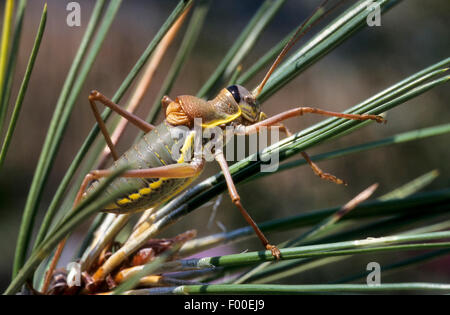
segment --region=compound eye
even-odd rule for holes
[[[239,104],[241,100],[241,96],[238,87],[235,85],[231,85],[233,86],[229,86],[227,89],[233,96],[235,101]]]

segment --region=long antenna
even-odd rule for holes
[[[342,0],[330,8],[325,11],[318,19],[311,23],[311,21],[316,15],[319,11],[323,10],[329,1],[330,0],[324,0],[313,12],[299,27],[295,33],[287,43],[277,57],[272,65],[259,85],[254,89],[252,93],[255,98],[257,98],[261,92],[263,88],[274,71],[281,62],[291,48],[308,32],[310,28],[316,24],[342,4],[346,0]],[[308,26],[305,28],[306,24]]]

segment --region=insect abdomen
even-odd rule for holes
[[[190,184],[194,178],[148,178],[144,179],[138,178],[125,178],[121,177],[114,180],[106,190],[106,194],[111,194],[115,191],[122,189],[127,183],[139,188],[135,191],[118,199],[103,210],[108,212],[123,213],[142,211],[158,204],[168,199]],[[173,127],[165,121],[146,134],[132,147],[123,154],[113,165],[110,170],[125,164],[129,165],[134,169],[153,168],[177,163],[182,160],[175,160],[172,154],[172,149],[177,140],[173,139],[170,131]],[[103,180],[101,179],[92,183],[86,193],[88,194]]]

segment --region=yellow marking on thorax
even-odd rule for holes
[[[192,132],[187,136],[182,148],[181,149],[181,154],[178,160],[177,159],[177,163],[184,163],[186,154],[188,153],[188,151],[191,147],[194,141],[195,134],[196,133]]]
[[[241,116],[242,112],[240,107],[238,107],[238,112],[235,114],[231,115],[228,117],[224,119],[215,120],[211,122],[205,124],[201,124],[202,127],[205,128],[209,128],[214,127],[219,125],[228,123],[236,119]]]
[[[167,164],[162,158],[156,151],[152,150],[153,152],[164,165],[168,165]]]

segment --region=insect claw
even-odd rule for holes
[[[90,96],[95,98],[96,97],[100,94],[99,93],[97,90],[91,90],[90,95]]]
[[[387,122],[386,118],[385,120],[386,114],[384,113],[380,115],[362,115],[368,117],[369,119],[374,120],[378,123],[382,123],[386,124]]]
[[[331,174],[327,173],[324,173],[319,175],[320,178],[330,181],[336,184],[343,184],[344,186],[348,186],[348,183],[345,181]]]
[[[277,247],[273,245],[267,244],[266,247],[266,249],[271,251],[273,258],[274,256],[276,260],[280,260],[281,256],[281,252],[280,251]]]
[[[386,124],[387,122],[388,121],[381,116],[376,116],[375,120],[376,120],[377,123],[382,123]]]

